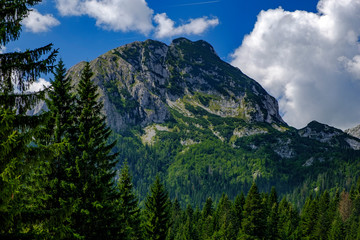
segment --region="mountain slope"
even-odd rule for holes
[[[174,40],[170,45],[155,41],[135,42],[112,50],[91,61],[90,65],[94,74],[93,79],[100,88],[101,99],[104,103],[104,112],[118,142],[115,150],[120,152],[120,163],[125,159],[129,162],[137,192],[143,197],[156,174],[160,174],[168,187],[172,197],[176,197],[184,203],[202,203],[209,196],[218,199],[224,191],[232,197],[242,191],[247,191],[253,180],[257,181],[260,188],[268,191],[273,184],[283,194],[292,192],[295,187],[299,187],[306,181],[314,181],[325,174],[339,174],[330,181],[329,186],[339,178],[346,178],[350,172],[354,177],[358,173],[343,167],[343,163],[355,162],[359,157],[360,140],[350,136],[340,130],[315,122],[300,130],[288,126],[282,119],[278,111],[278,102],[255,81],[245,75],[238,69],[221,60],[210,45],[203,41],[192,42],[183,38]],[[70,69],[68,73],[76,83],[85,63],[79,63]],[[339,173],[339,168],[346,169]]]
[[[346,133],[352,136],[360,139],[360,125],[356,126],[356,127],[345,130]]]

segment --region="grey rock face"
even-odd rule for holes
[[[310,122],[305,128],[299,130],[299,132],[298,132],[301,137],[305,137],[309,138],[314,139],[321,142],[326,143],[332,144],[332,140],[336,137],[344,134],[341,130],[328,126],[329,125],[319,123],[315,121]]]
[[[341,130],[315,121],[311,121],[305,128],[298,130],[298,134],[303,137],[314,139],[320,142],[329,144],[331,146],[342,146],[346,145],[354,150],[360,150],[360,140],[354,137],[349,134],[345,133]]]
[[[356,127],[345,130],[346,133],[352,136],[360,139],[360,125],[356,126]]]
[[[185,102],[194,106],[200,107],[211,113],[224,117],[240,117],[249,122],[261,122],[286,124],[279,114],[277,101],[271,96],[255,81],[246,76],[238,69],[221,60],[216,54],[212,46],[204,41],[192,42],[184,38],[180,38],[173,41],[169,46],[163,43],[151,40],[131,43],[112,50],[102,55],[90,62],[91,69],[94,73],[93,79],[100,88],[101,99],[104,103],[104,112],[107,117],[108,124],[115,130],[122,130],[129,126],[139,125],[143,127],[152,123],[163,123],[171,118],[169,102]],[[83,68],[85,63],[79,63],[70,69],[68,74],[76,84]]]

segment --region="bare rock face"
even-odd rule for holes
[[[359,139],[360,139],[360,125],[356,126],[356,127],[345,130],[346,133],[350,135]]]
[[[341,130],[332,127],[325,124],[322,124],[318,122],[314,121],[312,121],[304,128],[299,130],[299,134],[301,137],[305,137],[317,140],[318,141],[325,143],[333,144],[335,138],[344,134]]]
[[[108,124],[115,130],[121,130],[130,126],[139,125],[143,127],[155,123],[163,123],[171,118],[170,109],[174,107],[175,102],[179,105],[188,104],[202,108],[210,113],[224,117],[236,117],[241,118],[248,122],[262,122],[282,124],[286,125],[279,114],[277,101],[271,96],[255,81],[246,76],[238,69],[221,60],[217,55],[211,45],[203,41],[192,42],[184,38],[180,38],[173,41],[169,46],[161,42],[150,40],[142,42],[135,42],[112,50],[102,55],[90,62],[91,69],[94,73],[93,79],[100,88],[101,99],[104,103],[104,112],[107,117]],[[84,63],[79,63],[69,70],[68,75],[76,82],[84,67]]]
[[[360,140],[341,130],[315,121],[311,121],[305,128],[298,130],[298,134],[302,137],[313,139],[323,143],[327,143],[331,146],[336,146],[341,147],[350,148],[354,150],[360,150]]]

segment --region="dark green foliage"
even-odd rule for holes
[[[297,232],[299,218],[298,213],[290,203],[284,198],[280,201],[278,209],[278,222],[277,227],[278,231],[278,235],[280,239],[296,239],[297,235],[296,230]]]
[[[76,118],[75,113],[75,97],[71,94],[72,88],[70,79],[66,78],[66,70],[61,59],[55,69],[54,76],[54,80],[51,81],[52,85],[48,93],[48,97],[46,103],[50,111],[44,114],[47,118],[45,128],[41,131],[42,135],[41,142],[57,150],[53,157],[48,157],[48,161],[46,171],[40,172],[35,177],[41,179],[43,184],[38,188],[43,189],[47,197],[43,197],[43,201],[39,205],[46,211],[52,212],[53,217],[47,221],[44,228],[47,235],[59,239],[72,236],[73,229],[69,228],[68,219],[73,211],[73,207],[80,201],[74,193],[75,189],[74,181],[75,177],[75,165],[71,153],[71,146],[75,141],[75,128],[74,123]],[[39,195],[44,194],[40,191]]]
[[[168,230],[170,226],[170,221],[171,217],[170,212],[171,203],[166,190],[164,186],[160,181],[159,175],[157,176],[153,185],[151,186],[149,195],[147,197],[145,203],[145,209],[144,213],[145,217],[145,233],[146,239],[157,240],[161,240],[165,239],[168,233]]]
[[[274,240],[279,238],[279,234],[278,225],[279,221],[278,204],[277,194],[275,188],[273,187],[269,196],[268,195],[267,204],[267,211],[268,215],[267,220],[266,226],[267,224],[267,229],[266,238],[270,240]]]
[[[313,198],[310,194],[310,196],[306,201],[303,210],[300,224],[301,228],[301,232],[302,236],[307,237],[310,239],[314,238],[315,234],[315,227],[318,220],[319,213],[318,204],[318,199],[313,199]]]
[[[0,32],[0,46],[5,46],[8,42],[13,41],[18,39],[21,31],[21,22],[28,14],[29,8],[41,2],[41,0],[25,0],[13,1],[1,0],[0,3],[1,6],[0,11],[0,21],[1,25]]]
[[[343,222],[339,214],[336,214],[335,218],[332,223],[331,228],[329,231],[329,234],[328,239],[331,240],[340,240],[345,239],[345,231]]]
[[[120,177],[118,181],[118,187],[120,195],[119,197],[118,204],[121,212],[120,221],[122,225],[121,228],[125,231],[121,235],[123,239],[129,239],[133,240],[138,239],[142,239],[142,231],[140,227],[140,210],[138,206],[138,201],[133,191],[133,187],[127,163],[125,162],[124,166],[122,167]]]
[[[243,212],[242,227],[240,234],[241,239],[263,239],[266,235],[266,218],[263,217],[266,216],[264,207],[262,204],[259,192],[257,187],[255,183],[253,183],[246,198]]]
[[[73,126],[75,118],[74,114],[75,114],[74,110],[75,98],[72,92],[73,88],[71,84],[71,79],[66,77],[66,70],[62,60],[61,59],[55,69],[54,78],[51,82],[51,88],[48,93],[48,97],[46,101],[47,106],[49,109],[51,116],[48,122],[49,126],[48,127],[53,131],[51,135],[54,136],[53,142],[59,143],[65,138],[72,134]]]
[[[89,63],[87,63],[79,81],[78,88],[78,95],[75,112],[77,117],[76,132],[75,136],[76,144],[71,151],[71,155],[72,159],[75,163],[75,176],[74,183],[76,190],[76,197],[81,200],[74,211],[72,226],[79,235],[88,238],[109,238],[110,236],[116,238],[120,228],[117,221],[118,215],[117,208],[114,204],[118,196],[114,188],[114,182],[115,170],[114,170],[116,154],[110,153],[115,143],[107,143],[111,131],[106,125],[105,120],[101,113],[102,105],[98,100],[97,88],[91,80],[92,74]]]
[[[52,44],[40,48],[23,52],[0,53],[0,217],[0,238],[34,238],[37,234],[33,227],[36,222],[45,217],[49,218],[49,213],[44,213],[37,209],[37,204],[41,201],[41,197],[34,194],[41,183],[34,180],[33,175],[37,172],[43,172],[47,167],[40,163],[53,155],[54,150],[37,143],[39,132],[44,123],[44,116],[27,116],[23,114],[44,97],[44,92],[34,93],[26,93],[30,85],[42,74],[47,74],[51,69],[56,57],[57,51],[52,49]],[[18,39],[21,31],[21,21],[28,15],[30,8],[40,2],[36,0],[12,1],[0,0],[0,48],[10,42]]]

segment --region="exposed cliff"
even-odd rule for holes
[[[360,125],[356,126],[356,127],[345,130],[346,133],[352,136],[360,139]]]
[[[248,122],[260,122],[275,123],[285,125],[278,111],[278,102],[271,96],[255,81],[246,76],[238,69],[221,60],[217,55],[211,45],[203,41],[192,42],[184,38],[174,40],[169,46],[161,42],[150,40],[143,42],[135,42],[112,50],[91,61],[90,65],[94,74],[94,81],[99,85],[104,103],[104,110],[110,126],[115,130],[119,130],[136,125],[144,126],[154,123],[163,123],[171,118],[169,108],[176,109],[184,114],[188,113],[184,106],[188,104],[200,107],[209,113],[224,117],[232,117],[241,118]],[[83,69],[84,63],[80,63],[69,69],[69,74],[73,79],[77,79]]]

